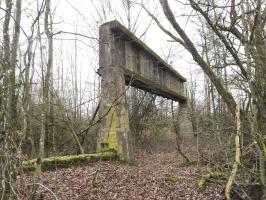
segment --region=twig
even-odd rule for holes
[[[35,183],[33,184],[28,184],[31,185],[38,185],[42,187],[52,194],[55,199],[55,200],[59,200],[58,199],[54,192],[47,187],[40,183]]]

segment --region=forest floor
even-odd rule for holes
[[[68,200],[114,200],[151,200],[149,199],[158,200],[174,199],[177,200],[216,200],[223,199],[223,186],[215,184],[208,184],[204,191],[198,189],[197,183],[200,178],[200,174],[204,166],[191,165],[185,166],[183,160],[176,152],[168,153],[160,153],[150,154],[141,152],[136,155],[136,165],[129,165],[114,161],[102,161],[89,164],[85,166],[67,168],[43,173],[43,185],[53,192],[57,197],[57,199]],[[38,193],[41,199],[56,199],[48,190],[42,187]]]

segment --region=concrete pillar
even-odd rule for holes
[[[129,123],[128,110],[125,97],[126,93],[125,90],[125,86],[124,69],[122,65],[121,57],[119,57],[119,51],[117,47],[117,41],[115,41],[114,36],[110,31],[111,31],[107,24],[100,27],[100,63],[101,85],[100,108],[99,107],[100,126],[98,134],[97,151],[110,150],[115,150],[118,154],[119,158],[123,161],[128,162],[134,162],[134,157],[131,133],[129,127]]]
[[[189,142],[194,137],[192,123],[190,119],[188,108],[189,104],[188,106],[187,100],[186,102],[179,102],[179,126],[180,136],[184,142],[188,141]]]

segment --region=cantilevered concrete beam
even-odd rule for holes
[[[187,106],[184,91],[184,82],[187,80],[168,64],[146,45],[117,21],[112,21],[101,25],[99,32],[99,43],[100,47],[99,52],[99,73],[101,76],[101,99],[99,112],[102,120],[100,126],[97,148],[99,151],[107,149],[113,149],[117,151],[122,160],[130,162],[134,160],[132,141],[131,135],[129,127],[128,111],[125,99],[125,85],[129,85],[134,87],[139,88],[169,99],[180,102],[182,124],[180,126],[187,130],[181,130],[181,132],[192,132],[192,127],[186,111]]]

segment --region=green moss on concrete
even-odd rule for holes
[[[53,170],[53,169],[69,167],[73,165],[77,165],[84,164],[101,160],[113,160],[117,159],[117,156],[115,152],[111,152],[107,151],[105,152],[101,152],[93,154],[85,154],[66,156],[60,156],[56,157],[44,158],[42,162],[42,170]],[[34,171],[36,167],[36,163],[37,159],[31,159],[33,160],[24,161],[22,162],[23,170],[26,171]]]
[[[208,181],[218,179],[222,179],[226,178],[226,174],[222,172],[212,172],[210,173],[209,173],[203,176],[202,177],[198,182],[198,187],[200,190],[204,190],[206,187],[207,182],[210,182]]]
[[[105,130],[108,132],[101,137],[101,143],[107,144],[108,148],[109,149],[114,150],[118,152],[120,152],[121,148],[119,143],[118,142],[117,134],[117,130],[121,125],[120,126],[120,121],[118,117],[117,111],[115,107],[112,107],[110,111],[107,115],[105,120]]]

